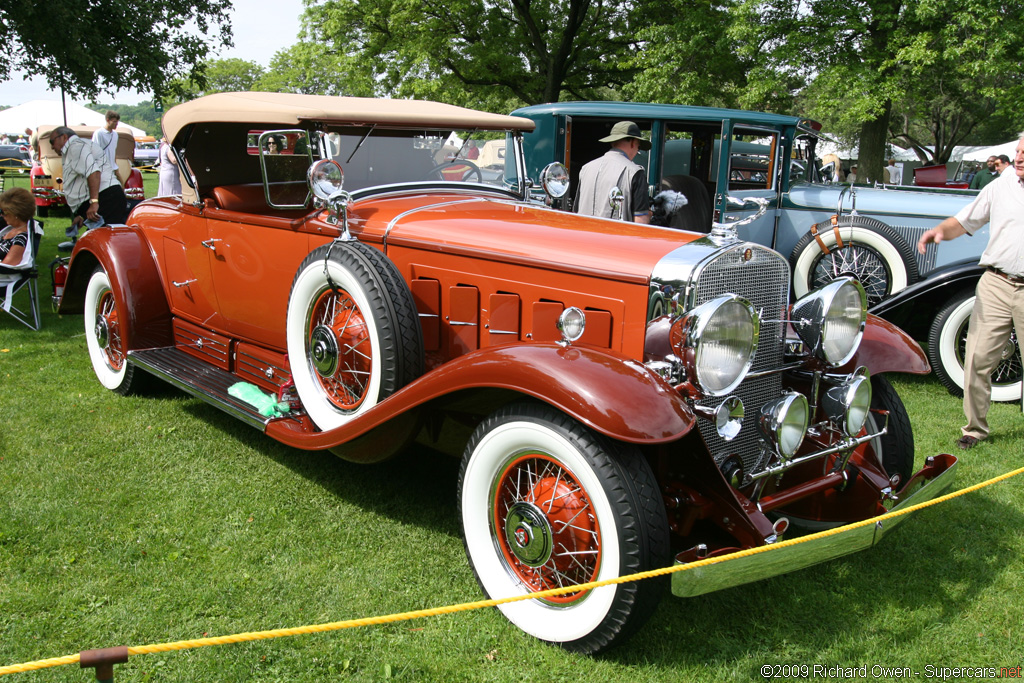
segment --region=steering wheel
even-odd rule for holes
[[[452,180],[465,181],[471,176],[475,174],[476,178],[476,182],[483,183],[482,174],[478,166],[471,161],[464,159],[454,159],[456,160],[447,161],[432,168],[426,174],[428,179]],[[462,170],[461,176],[457,178],[444,177],[446,170],[450,172],[457,172]]]

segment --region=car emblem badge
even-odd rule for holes
[[[752,259],[753,255],[753,253],[752,249],[748,248],[744,251],[743,256],[743,260],[744,262],[748,262]]]
[[[515,529],[514,534],[516,541],[520,547],[526,547],[530,540],[530,533],[522,524]]]

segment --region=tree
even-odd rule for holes
[[[1010,111],[1015,96],[1019,103],[1022,54],[1014,23],[1004,17],[1022,15],[1024,0],[851,0],[842,3],[829,0],[747,0],[737,8],[733,32],[746,54],[758,61],[747,80],[780,83],[797,77],[809,85],[799,94],[808,105],[807,114],[822,121],[829,129],[854,130],[860,144],[859,166],[868,181],[883,179],[885,142],[912,144],[923,151],[926,142],[936,147],[938,161],[971,133],[986,109]],[[918,125],[926,115],[928,124]]]
[[[347,58],[333,53],[321,42],[300,42],[274,54],[269,67],[257,83],[258,90],[274,92],[287,92],[305,94],[365,96],[371,97],[375,95],[376,85],[372,78],[367,78],[367,70],[352,66]]]
[[[45,77],[51,88],[60,88],[70,95],[93,99],[102,91],[121,89],[151,90],[158,98],[173,93],[169,83],[180,77],[202,82],[201,63],[214,47],[232,45],[227,12],[232,0],[61,0],[57,2],[39,2],[35,0],[6,0],[0,8],[0,41],[5,47],[0,53],[0,77],[5,80],[18,71]],[[203,35],[197,35],[189,26],[195,26]]]
[[[184,78],[175,81],[171,84],[178,95],[172,99],[172,103],[186,101],[217,92],[233,92],[254,90],[265,75],[263,67],[257,63],[236,58],[214,60],[197,65],[198,79]]]
[[[747,81],[746,72],[753,64],[753,58],[739,54],[729,33],[732,17],[728,8],[735,0],[666,0],[655,8],[636,37],[641,41],[640,48],[628,62],[635,72],[636,76],[622,87],[623,94],[630,100],[678,104],[733,107],[741,106],[750,96],[751,90],[757,90],[756,85]],[[757,91],[756,104],[763,106],[770,103],[772,110],[789,108],[792,104],[791,88],[776,89],[774,98],[769,92]]]
[[[377,95],[429,98],[499,111],[524,103],[533,104],[559,100],[565,94],[582,99],[596,99],[631,80],[637,69],[628,63],[639,42],[634,38],[653,2],[649,0],[553,0],[544,3],[525,0],[339,0],[307,8],[304,21],[308,36],[324,36],[337,65],[343,69],[343,79]]]

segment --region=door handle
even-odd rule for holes
[[[215,243],[223,240],[212,238],[201,242],[202,246],[215,251],[216,247]]]

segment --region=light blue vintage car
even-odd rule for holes
[[[520,108],[512,113],[536,121],[536,129],[524,137],[528,177],[535,177],[549,162],[560,161],[567,167],[574,188],[582,165],[606,152],[607,144],[599,142],[619,120],[635,121],[653,145],[635,159],[647,169],[651,198],[668,189],[686,195],[688,205],[667,216],[654,203],[656,224],[708,233],[714,221],[751,219],[739,227],[741,238],[769,246],[790,258],[795,297],[843,274],[856,276],[866,288],[872,313],[891,320],[928,345],[929,358],[937,376],[952,393],[962,393],[964,348],[975,285],[982,271],[977,262],[988,241],[988,226],[973,236],[929,247],[923,256],[914,248],[922,233],[970,202],[975,191],[880,185],[874,187],[834,183],[836,161],[825,165],[816,155],[821,125],[801,117],[705,107],[615,102],[564,102]],[[993,376],[993,399],[1001,401],[1020,400],[1023,371],[1014,338],[1005,349],[1004,360]],[[767,200],[769,209],[756,218],[754,204],[739,208],[731,199],[746,200],[753,198]],[[572,189],[562,208],[571,209]]]

